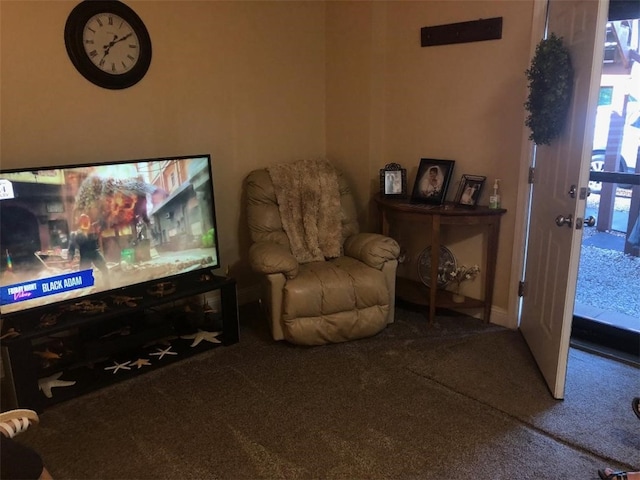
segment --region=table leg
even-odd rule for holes
[[[484,299],[485,303],[483,316],[483,320],[488,323],[490,319],[494,286],[498,248],[499,230],[500,218],[496,217],[494,221],[489,224],[489,230],[487,250],[487,262],[485,276],[485,294]]]
[[[429,323],[433,323],[435,319],[436,309],[436,302],[438,283],[438,276],[440,241],[440,215],[433,215],[431,225],[432,229],[431,242],[431,267],[430,278],[429,301]]]

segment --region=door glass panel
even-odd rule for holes
[[[640,173],[640,24],[639,19],[608,21],[604,48],[605,52],[592,149],[590,187],[591,193],[587,200],[585,218],[593,217],[595,224],[584,228],[574,312],[574,316],[625,331],[640,334]]]

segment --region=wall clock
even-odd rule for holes
[[[109,89],[123,89],[134,85],[144,77],[150,65],[152,54],[151,40],[143,21],[130,7],[117,0],[84,0],[73,8],[67,19],[64,34],[65,45],[72,63],[85,78],[98,86]]]

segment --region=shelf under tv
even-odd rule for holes
[[[199,271],[172,279],[174,286],[168,294],[155,296],[149,293],[153,283],[127,289],[126,295],[136,301],[122,302],[116,290],[81,299],[104,303],[108,307],[92,314],[79,312],[69,308],[73,301],[3,316],[2,329],[2,355],[11,389],[10,408],[28,408],[40,411],[54,404],[94,390],[162,367],[216,347],[233,344],[239,342],[238,323],[238,312],[235,280],[211,274],[205,276]],[[220,312],[203,306],[202,295],[219,290],[220,298]]]

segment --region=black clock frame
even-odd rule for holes
[[[94,84],[104,88],[117,90],[127,88],[139,82],[146,74],[150,65],[152,56],[152,49],[150,37],[145,25],[139,16],[128,6],[117,0],[84,0],[73,8],[68,17],[65,26],[64,37],[66,49],[71,61],[81,75]],[[115,75],[102,71],[90,60],[85,51],[83,43],[83,33],[85,25],[90,18],[99,13],[112,13],[126,20],[135,32],[139,41],[139,59],[132,69],[127,72]]]

